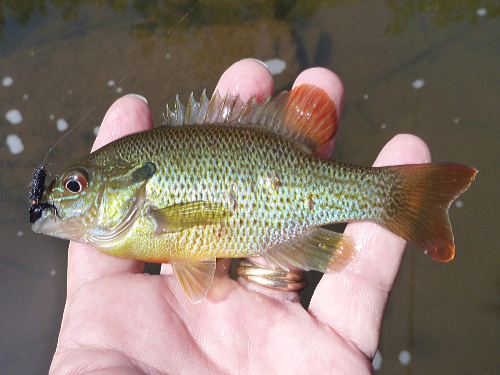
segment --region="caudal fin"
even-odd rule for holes
[[[420,248],[433,259],[444,262],[454,259],[455,250],[454,239],[448,215],[448,211],[452,202],[469,187],[477,172],[474,168],[463,165],[451,163],[433,163],[431,164],[407,165],[383,167],[401,178],[401,183],[392,214],[381,220],[380,224]]]

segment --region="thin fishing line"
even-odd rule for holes
[[[49,149],[43,160],[42,165],[44,166],[48,156],[56,146],[60,143],[78,127],[91,113],[101,105],[103,101],[107,99],[116,89],[131,73],[128,73],[116,84],[114,86],[104,97],[100,99],[98,103],[91,109],[65,134]],[[180,18],[178,22],[167,32],[167,37],[186,19],[199,4],[203,0],[198,0],[191,9],[188,10],[184,16]]]
[[[192,8],[182,17],[180,19],[167,33],[166,35],[169,36],[171,32],[172,32],[176,29],[179,24],[183,22],[185,18],[190,15],[193,10],[197,7],[202,0],[198,0]]]

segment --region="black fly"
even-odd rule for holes
[[[29,194],[29,198],[32,205],[39,204],[45,189],[45,180],[47,172],[44,166],[35,169],[33,179],[31,183],[31,189]]]
[[[55,209],[54,205],[47,203],[41,203],[42,196],[45,190],[45,180],[47,173],[47,171],[44,166],[35,169],[33,179],[31,183],[31,188],[29,194],[29,199],[31,206],[29,210],[30,216],[30,222],[33,223],[40,218],[44,209],[51,208]]]

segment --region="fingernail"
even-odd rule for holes
[[[246,58],[242,60],[248,60],[257,62],[261,64],[267,68],[268,69],[269,69],[268,65],[263,62],[262,61],[255,58]]]
[[[147,104],[148,104],[148,102],[146,98],[140,95],[136,94],[128,94],[124,96],[127,97],[133,97],[141,100]]]

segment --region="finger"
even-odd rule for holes
[[[322,68],[311,68],[301,73],[297,78],[293,86],[296,87],[302,84],[312,84],[325,90],[335,103],[337,108],[337,123],[331,125],[337,127],[338,125],[338,119],[342,109],[344,93],[343,85],[339,77],[329,70]],[[296,292],[289,292],[274,290],[246,280],[240,277],[238,280],[244,286],[274,299],[282,301],[291,301],[300,302],[300,295]],[[333,151],[334,140],[332,140],[318,157],[330,158]],[[264,267],[270,267],[261,257],[250,257],[249,260]]]
[[[126,259],[117,258],[101,253],[92,245],[73,242],[70,242],[68,257],[68,296],[72,294],[76,290],[83,284],[92,280],[106,276],[135,272],[142,272],[144,266],[143,262]],[[104,118],[92,150],[93,151],[116,139],[135,132],[152,128],[153,125],[151,113],[146,101],[134,96],[126,96],[116,101],[109,109]]]
[[[272,76],[266,65],[259,61],[254,59],[246,59],[235,63],[223,73],[218,83],[214,92],[218,92],[222,96],[229,92],[234,95],[239,95],[240,99],[245,102],[249,100],[254,94],[259,102],[268,96],[272,95],[274,83]],[[172,268],[170,264],[163,264],[161,270],[161,274],[168,275],[173,273]],[[216,274],[220,276],[221,273]]]
[[[331,125],[337,128],[341,116],[344,99],[344,88],[340,79],[336,74],[325,68],[311,68],[301,73],[296,80],[293,87],[301,86],[299,85],[306,83],[315,85],[325,90],[332,99],[334,101],[337,113],[337,122]],[[332,140],[315,153],[320,158],[328,159],[332,157],[336,137],[336,133]]]
[[[345,234],[355,238],[358,255],[347,269],[341,272],[324,275],[316,290],[310,303],[309,312],[322,322],[328,325],[338,332],[341,336],[350,341],[370,358],[374,356],[377,348],[382,318],[388,296],[397,274],[406,244],[403,239],[383,228],[373,223],[352,223],[347,226]],[[421,163],[430,162],[430,153],[424,142],[415,136],[409,135],[398,135],[386,145],[375,162],[375,166]]]
[[[310,69],[303,71],[297,78],[292,88],[294,88],[303,84],[311,84],[320,87],[326,91],[333,100],[335,102],[339,119],[342,112],[344,97],[344,87],[340,79],[336,74],[329,70],[324,68],[310,68]]]
[[[227,91],[233,94],[237,94],[243,102],[247,102],[254,94],[259,103],[265,98],[273,94],[274,84],[272,75],[266,65],[260,61],[255,59],[244,59],[234,64],[225,71],[221,77],[215,89],[223,97]]]
[[[92,152],[113,141],[126,135],[153,128],[153,122],[151,112],[148,106],[146,99],[141,96],[132,94],[123,97],[114,102],[106,114],[104,118],[93,146]]]

